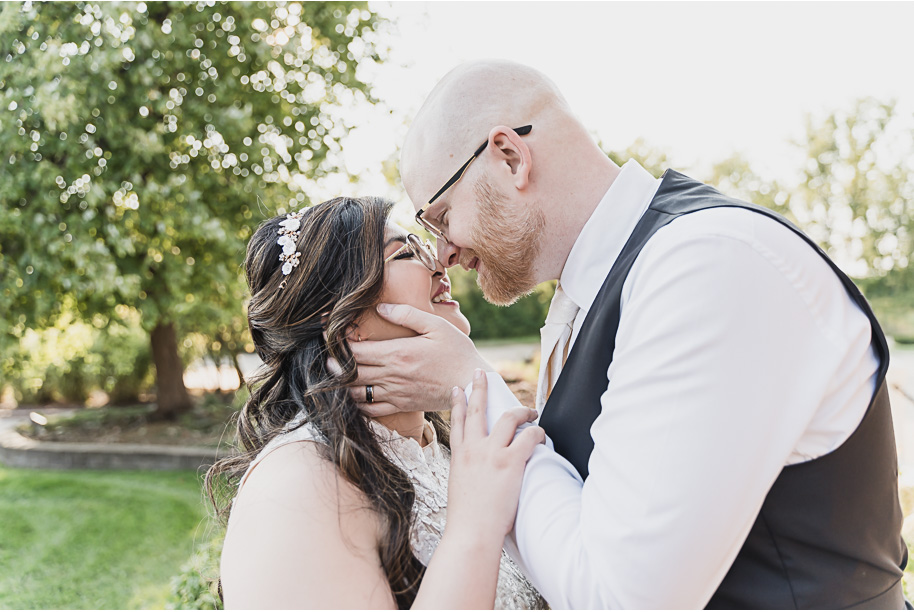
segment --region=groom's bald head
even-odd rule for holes
[[[466,174],[426,210],[424,219],[445,231],[446,240],[438,240],[438,258],[447,267],[458,264],[476,268],[485,293],[507,303],[543,280],[556,279],[579,232],[619,171],[572,112],[554,82],[535,69],[508,61],[476,61],[456,67],[437,84],[416,116],[401,150],[400,173],[405,188],[416,209],[424,208],[432,196],[441,189],[481,143],[488,141],[488,149],[466,170]],[[521,135],[513,130],[530,125],[532,130]]]
[[[432,91],[414,119],[401,152],[401,174],[408,192],[414,197],[423,191],[422,183],[434,181],[433,175],[441,174],[442,184],[487,137],[493,127],[502,125],[514,128],[532,124],[538,137],[548,134],[547,127],[574,119],[565,100],[553,82],[537,70],[514,62],[486,60],[462,64],[445,75]]]

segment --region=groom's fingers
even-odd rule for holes
[[[356,384],[352,386],[348,387],[349,394],[356,403],[361,404],[377,404],[391,399],[382,386],[370,383],[365,385]],[[368,386],[372,387],[372,402],[368,402]]]
[[[363,402],[357,402],[357,406],[362,413],[370,417],[375,418],[387,416],[401,412],[395,405],[385,402],[379,402],[367,403]]]
[[[351,342],[349,346],[354,358],[360,369],[366,366],[382,366],[396,359],[398,351],[402,349],[402,339],[394,339],[390,340],[377,341],[367,340],[356,342]]]
[[[383,386],[376,384],[372,385],[372,402],[367,402],[367,385],[355,385],[348,388],[350,396],[356,403],[361,412],[366,415],[373,418],[386,416],[397,413],[402,411],[397,406],[385,400],[389,399]]]
[[[379,304],[377,308],[378,313],[385,319],[397,325],[409,328],[421,335],[425,335],[434,330],[439,328],[444,321],[439,316],[425,312],[409,305],[403,304]]]
[[[354,396],[360,387],[364,392],[365,385],[376,385],[382,380],[387,369],[387,366],[379,365],[375,366],[369,365],[357,365],[357,377],[350,387],[353,391]]]

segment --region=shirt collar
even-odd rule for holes
[[[570,251],[560,278],[560,282],[565,293],[585,312],[589,309],[626,242],[660,186],[661,180],[654,177],[634,160],[629,160],[622,167],[620,172],[586,223]]]

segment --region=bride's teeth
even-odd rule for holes
[[[452,298],[449,292],[442,292],[442,293],[433,298],[432,301],[434,303],[439,303],[443,301],[452,301]]]

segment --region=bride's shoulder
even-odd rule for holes
[[[278,598],[301,603],[301,589],[314,578],[326,585],[334,581],[340,573],[328,571],[338,565],[367,563],[372,566],[377,562],[380,521],[362,492],[343,477],[332,463],[326,459],[317,441],[296,441],[275,448],[250,472],[235,501],[230,517],[222,554],[221,573],[226,602],[237,608],[242,603]],[[307,590],[313,597],[319,594],[321,585],[311,583]]]
[[[280,445],[258,459],[256,467],[247,474],[239,490],[230,516],[229,529],[253,514],[260,520],[273,516],[274,520],[290,508],[308,512],[315,519],[327,514],[337,520],[339,514],[369,507],[365,494],[342,476],[334,464],[327,458],[320,442],[313,440],[300,440]],[[372,513],[355,513],[360,519],[369,520],[373,518]]]

